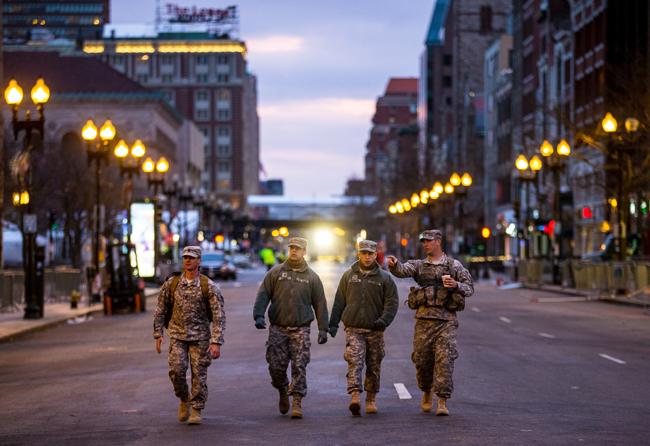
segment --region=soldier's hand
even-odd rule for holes
[[[327,341],[327,331],[325,330],[321,330],[319,331],[318,340],[318,344],[325,344]]]
[[[163,338],[162,336],[155,339],[155,348],[158,354],[162,353],[161,352],[161,346],[163,342]]]
[[[258,317],[255,321],[255,327],[258,329],[266,329],[266,326],[265,321],[263,317]]]
[[[386,257],[388,264],[388,266],[392,268],[393,267],[395,266],[398,260],[397,259],[395,256],[390,255]]]
[[[335,338],[336,335],[338,330],[338,326],[330,326],[329,329],[329,333],[332,338]]]
[[[377,319],[373,324],[373,330],[378,331],[383,331],[386,329],[386,325],[384,321],[381,319]]]
[[[208,349],[208,351],[213,359],[216,359],[220,357],[220,345],[215,343],[211,343]]]

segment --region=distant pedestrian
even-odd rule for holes
[[[273,250],[270,246],[267,246],[261,249],[259,254],[262,261],[266,267],[268,272],[276,263],[276,259],[275,254]]]
[[[338,285],[329,324],[330,335],[335,338],[341,318],[345,326],[346,343],[344,358],[348,363],[347,384],[347,391],[351,396],[349,408],[354,416],[360,416],[360,393],[366,388],[366,414],[377,414],[376,397],[380,387],[381,363],[384,356],[384,331],[394,319],[398,308],[398,295],[396,285],[389,273],[382,270],[377,262],[377,244],[370,240],[361,240],[358,245],[358,261],[345,271]],[[365,382],[361,384],[364,365],[366,365]]]
[[[259,329],[266,329],[265,314],[270,302],[268,314],[270,323],[266,354],[272,385],[279,390],[279,410],[283,415],[289,411],[289,394],[293,397],[291,418],[302,418],[302,400],[307,394],[306,367],[310,360],[310,327],[315,312],[319,327],[318,344],[324,344],[327,340],[328,311],[322,283],[318,275],[309,267],[304,259],[307,247],[307,239],[294,237],[289,240],[289,256],[285,262],[274,267],[266,274],[258,292],[253,311],[255,327]],[[287,368],[291,361],[291,383],[287,378]]]
[[[394,256],[387,256],[390,271],[398,278],[412,277],[420,287],[412,287],[408,299],[409,308],[416,310],[412,360],[416,368],[416,376],[419,388],[424,392],[420,408],[425,412],[430,412],[432,408],[432,391],[438,396],[436,415],[450,415],[445,401],[450,398],[453,391],[453,366],[458,354],[456,346],[456,333],[458,325],[456,312],[464,309],[465,299],[473,294],[473,281],[470,274],[461,263],[444,253],[442,249],[442,233],[438,230],[426,230],[419,235],[426,258],[421,260],[410,260],[402,265]]]
[[[207,370],[212,360],[220,357],[220,347],[224,341],[225,320],[224,300],[219,287],[206,276],[199,274],[199,268],[201,257],[201,248],[197,246],[186,246],[182,251],[184,273],[174,275],[167,279],[160,289],[153,325],[156,351],[160,353],[163,340],[163,328],[167,328],[170,339],[169,354],[169,374],[175,394],[180,400],[178,412],[178,420],[190,424],[201,424],[201,413],[208,397]],[[186,375],[189,363],[191,370],[191,393],[188,389]]]

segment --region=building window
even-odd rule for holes
[[[452,64],[452,55],[450,54],[444,54],[443,57],[443,65],[446,66],[451,66]]]
[[[173,106],[174,104],[175,106],[175,91],[173,90],[161,90],[161,92],[164,98],[167,102]]]
[[[220,83],[228,83],[229,81],[229,75],[227,74],[217,74],[217,82]]]
[[[217,147],[217,156],[220,157],[230,157],[232,154],[232,148],[230,144],[219,144]]]
[[[228,65],[229,63],[229,56],[224,54],[221,54],[217,56],[217,64],[220,65]]]
[[[197,90],[195,93],[195,103],[202,102],[208,102],[209,100],[209,92],[206,90]]]
[[[207,83],[208,81],[208,75],[206,74],[198,74],[197,73],[196,78],[197,83]]]
[[[204,151],[206,162],[210,159],[211,155],[211,147],[210,143],[211,139],[210,131],[211,131],[210,127],[199,127],[199,129],[203,135],[204,137]]]
[[[195,109],[195,120],[198,121],[208,121],[209,119],[209,110],[205,109]]]
[[[199,65],[207,65],[208,63],[208,56],[206,55],[197,55],[196,58],[196,64]]]
[[[221,174],[227,174],[229,175],[231,171],[231,165],[230,161],[226,160],[222,160],[218,162],[218,172]]]
[[[226,138],[230,141],[231,131],[230,127],[226,126],[220,126],[218,127],[217,128],[217,138]]]
[[[164,54],[161,57],[161,64],[166,65],[172,65],[174,61],[174,55]]]
[[[145,84],[148,82],[149,76],[145,74],[137,74],[136,76],[136,80],[138,83]]]
[[[446,87],[451,87],[452,85],[452,80],[451,76],[445,75],[447,76],[443,76],[443,86]]]
[[[171,83],[173,79],[173,76],[170,74],[163,74],[161,77],[162,82],[165,83]]]

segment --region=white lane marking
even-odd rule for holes
[[[626,362],[620,359],[610,356],[606,354],[600,353],[599,356],[605,359],[607,359],[616,363],[621,364],[626,364]]]
[[[512,322],[509,318],[502,316],[499,317],[499,318],[502,322],[506,323],[510,323]]]
[[[394,386],[397,392],[399,399],[412,399],[411,395],[403,383],[394,383]]]
[[[471,309],[474,313],[475,312],[479,313],[481,311],[480,309],[476,307],[472,307]]]
[[[233,282],[233,287],[236,288],[242,287],[242,284],[239,282],[235,282],[234,284]]]
[[[539,336],[550,339],[555,339],[555,337],[554,335],[542,332],[538,333]]]

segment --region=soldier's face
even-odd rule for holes
[[[358,256],[359,260],[361,264],[364,268],[369,268],[373,265],[376,260],[377,256],[376,252],[363,251],[359,251]]]
[[[435,255],[439,253],[441,249],[441,240],[428,240],[424,239],[426,240],[422,240],[423,252],[424,250],[425,255]]]
[[[306,250],[302,248],[295,246],[290,246],[289,249],[289,258],[293,261],[297,261],[303,258],[306,253]]]
[[[200,258],[198,258],[190,256],[183,256],[183,266],[185,271],[192,272],[198,271],[198,270],[200,263]]]

